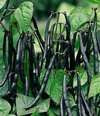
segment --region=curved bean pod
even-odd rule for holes
[[[86,114],[89,116],[93,116],[92,115],[90,111],[90,109],[85,99],[83,94],[81,92],[81,97],[83,104],[84,109],[86,110]]]
[[[3,86],[8,78],[8,76],[11,70],[12,60],[12,55],[13,47],[13,43],[12,30],[12,25],[10,25],[10,27],[8,37],[8,57],[9,55],[8,60],[8,64],[6,68],[6,69],[2,82],[0,82],[0,87]],[[5,50],[4,49],[4,51],[5,51]]]
[[[17,49],[17,53],[16,57],[15,66],[14,77],[12,85],[10,90],[8,90],[8,91],[5,95],[1,96],[3,97],[1,98],[10,97],[12,96],[13,93],[14,95],[14,91],[15,93],[17,83],[18,77],[20,70],[20,61],[21,51],[20,53],[21,47],[21,39],[23,35],[23,33],[20,37],[19,41],[18,39]]]
[[[81,85],[79,73],[77,71],[77,102],[78,112],[78,116],[82,116],[82,110],[81,97]]]
[[[90,66],[87,58],[85,53],[83,44],[82,37],[81,33],[79,33],[80,45],[80,50],[85,64],[87,69],[88,79],[88,85],[89,83],[88,91],[89,93],[89,89],[92,77]]]
[[[94,52],[94,71],[95,75],[98,75],[99,73],[99,67],[98,54],[98,50],[95,39],[94,34],[94,32],[92,32],[92,39]]]
[[[62,95],[60,103],[60,116],[65,116],[64,111],[64,102],[63,95]]]
[[[63,94],[65,105],[68,116],[72,116],[71,108],[70,107],[67,94],[66,91],[66,75],[64,73],[63,82]]]
[[[29,94],[29,87],[28,78],[25,74],[25,87],[24,85],[25,89],[24,93],[27,97]]]

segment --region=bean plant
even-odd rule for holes
[[[3,42],[2,48],[1,48],[3,56],[3,62],[0,66],[0,116],[99,116],[100,114],[100,67],[100,29],[99,16],[100,8],[92,8],[90,15],[83,7],[78,7],[73,10],[68,17],[67,12],[56,12],[52,11],[46,23],[45,32],[43,36],[41,35],[39,26],[36,21],[34,15],[34,10],[33,5],[30,1],[26,1],[22,3],[16,8],[13,7],[9,8],[10,0],[0,0],[0,8],[4,7],[4,10],[0,19],[0,23],[3,29],[2,33],[4,33]],[[2,21],[9,17],[10,17],[8,22],[10,27],[8,28],[4,25]],[[100,3],[100,0],[89,0],[90,2],[95,3]],[[17,42],[13,42],[16,34],[18,35]]]

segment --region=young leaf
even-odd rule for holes
[[[6,2],[6,0],[0,0],[0,9],[3,7]]]
[[[94,76],[91,82],[90,87],[88,98],[89,98],[96,95],[96,94],[100,93],[100,75],[95,75],[97,76]]]
[[[1,98],[0,99],[0,116],[4,116],[2,114],[3,111],[5,114],[9,114],[9,113],[11,109],[11,107],[9,103],[5,100]]]
[[[79,8],[75,8],[74,11],[73,9],[69,16],[69,18],[71,26],[71,31],[73,32],[78,29],[81,25],[89,20],[89,15],[84,8],[80,7],[77,7]]]
[[[30,23],[33,13],[33,4],[30,2],[24,2],[15,10],[14,15],[16,19],[22,30],[26,33],[28,29]]]

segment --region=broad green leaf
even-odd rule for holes
[[[54,100],[58,105],[60,102],[60,101],[62,94],[62,88],[63,82],[63,78],[65,71],[63,70],[57,70],[56,74],[55,79],[52,84],[50,90],[50,96],[52,100]],[[69,80],[69,76],[67,75],[66,82],[68,85]]]
[[[7,114],[4,112],[0,111],[0,116],[17,116],[12,114]]]
[[[10,23],[16,23],[17,21],[14,15],[14,12],[10,17]]]
[[[30,2],[25,2],[23,3],[15,10],[14,15],[18,23],[22,30],[26,33],[28,29],[30,23],[33,13],[33,4]]]
[[[56,106],[54,105],[50,107],[51,109],[54,113],[55,114],[58,116],[60,115],[60,110],[59,106]]]
[[[87,93],[88,87],[88,82],[86,83],[85,84],[81,86],[81,90],[84,95],[88,94]]]
[[[76,67],[78,68],[75,69],[79,71],[80,78],[81,84],[82,85],[84,85],[87,81],[87,74],[86,70],[85,70],[81,68]],[[73,87],[76,87],[77,85],[77,74],[75,74],[74,78]]]
[[[8,85],[7,81],[4,85],[5,86],[0,87],[0,95],[4,95],[7,91]],[[0,68],[0,83],[2,81],[5,71],[1,65]]]
[[[89,15],[84,8],[80,7],[78,7],[73,10],[72,11],[69,16],[69,20],[71,25],[71,31],[73,32],[79,28],[82,24],[88,21],[90,16]]]
[[[49,108],[48,115],[49,116],[56,116],[52,110],[50,109]]]
[[[6,112],[0,111],[0,116],[9,116],[9,114],[4,113]]]
[[[0,99],[0,116],[2,116],[2,113],[3,111],[5,114],[9,114],[9,113],[11,109],[11,107],[9,103],[5,100],[1,98]],[[2,112],[1,112],[1,111],[2,111]]]
[[[9,114],[11,115],[6,115],[9,116],[15,116],[17,115]]]
[[[57,70],[56,72],[52,70],[51,71],[51,72],[48,80],[46,86],[45,91],[51,98],[53,100],[58,104],[59,104],[61,98],[62,92],[63,78],[63,76],[65,72],[64,70]],[[42,84],[43,80],[46,70],[43,70],[40,76],[40,84]],[[66,80],[68,84],[69,80],[69,78],[67,75],[67,80]]]
[[[41,101],[37,106],[37,107],[39,111],[39,113],[47,112],[49,110],[50,104],[50,99],[48,97],[48,99]]]
[[[52,82],[53,84],[54,78],[54,73],[52,69],[48,80],[46,86],[45,91],[49,96],[50,94],[50,89]],[[41,72],[40,77],[40,84],[42,84],[46,71],[46,69],[45,69]]]
[[[6,2],[6,0],[0,0],[0,9],[3,7]]]
[[[76,105],[73,97],[68,91],[67,93],[69,102],[71,107],[74,107]],[[60,115],[60,111],[59,106],[52,106],[51,108],[54,113],[58,116]],[[66,111],[66,113],[67,113],[67,112]]]
[[[99,92],[100,94],[100,75],[95,75],[97,76],[94,76],[91,82],[90,87],[88,98],[89,98],[98,94]]]
[[[31,116],[39,116],[39,113],[37,109]]]
[[[30,114],[36,111],[37,108],[33,108],[29,110],[25,110],[24,107],[30,103],[31,103],[34,98],[28,97],[21,94],[18,94],[16,99],[16,103],[17,113],[18,116]]]
[[[56,73],[56,80],[61,86],[63,83],[63,78],[65,71],[60,69],[58,69]],[[66,82],[68,83],[69,82],[69,78],[66,78]]]
[[[100,4],[100,0],[86,0],[94,4]]]
[[[37,111],[35,110],[38,110],[39,113],[46,112],[48,111],[50,104],[50,99],[48,99],[41,101],[34,107],[29,110],[26,110],[23,108],[33,101],[34,98],[28,97],[21,94],[18,94],[16,100],[17,116],[18,115],[19,116],[23,115],[32,114]]]
[[[58,105],[60,102],[61,97],[62,95],[62,85],[59,84],[59,80],[57,83],[56,79],[52,84],[50,90],[50,96],[52,100],[54,100]]]

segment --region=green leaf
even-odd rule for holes
[[[33,4],[30,2],[25,2],[23,3],[15,10],[14,15],[18,23],[22,30],[26,33],[28,29],[30,23],[33,13]]]
[[[13,13],[10,18],[10,22],[12,25],[12,31],[13,35],[17,34],[18,32],[19,29],[20,31],[20,27],[14,15],[14,13]]]
[[[46,112],[48,111],[50,104],[50,99],[48,99],[41,101],[34,107],[29,110],[26,110],[23,108],[33,101],[34,98],[28,97],[21,94],[18,94],[16,100],[17,114],[18,116],[23,115],[31,114],[37,111],[37,109],[39,113]]]
[[[59,106],[56,106],[54,105],[50,107],[51,109],[54,113],[55,114],[58,116],[60,115],[60,111]]]
[[[39,113],[37,109],[31,116],[39,116]]]
[[[5,86],[0,87],[0,95],[3,95],[7,92],[8,88],[8,83],[7,82],[3,85]],[[0,68],[0,83],[2,81],[5,71],[1,65]]]
[[[50,89],[52,82],[53,84],[54,78],[54,74],[53,70],[51,70],[49,78],[47,82],[46,89],[45,87],[45,91],[49,96],[50,94]],[[40,84],[42,84],[46,71],[46,69],[45,69],[41,72],[40,77]]]
[[[57,70],[55,77],[55,79],[51,85],[50,92],[50,96],[52,99],[53,100],[58,104],[60,103],[60,101],[62,94],[62,88],[63,82],[63,78],[65,71],[63,70],[59,70],[61,69]],[[69,76],[67,76],[66,81],[67,85],[69,81]]]
[[[69,20],[71,25],[71,31],[73,32],[77,30],[81,25],[89,20],[89,15],[84,8],[80,7],[78,7],[73,10],[72,11],[69,16]]]
[[[6,115],[9,116],[15,116],[17,115],[9,114],[11,115]]]
[[[100,93],[100,75],[95,75],[97,76],[94,76],[91,82],[90,87],[88,98],[89,98],[96,95],[96,94]]]
[[[73,97],[68,91],[67,93],[69,102],[71,107],[74,107],[76,105]],[[60,115],[60,111],[59,106],[52,106],[51,108],[55,115],[56,114],[58,116]],[[65,114],[66,114],[66,113],[65,112]]]
[[[100,4],[100,0],[86,0],[94,4]]]
[[[41,101],[37,106],[37,107],[39,111],[39,113],[47,112],[50,106],[50,99],[48,99]]]
[[[58,83],[58,84],[62,85],[63,83],[63,78],[65,71],[60,69],[58,69],[56,73],[56,80]],[[66,78],[66,81],[68,85],[69,79],[70,78]]]
[[[6,0],[0,0],[0,9],[3,7],[6,2]]]
[[[49,116],[56,116],[52,110],[50,109],[49,108],[48,115]]]
[[[82,86],[81,85],[81,90],[84,95],[88,94],[87,93],[88,87],[88,82],[86,83]]]
[[[1,48],[0,46],[0,50],[3,50],[2,46]]]
[[[60,103],[60,101],[62,94],[62,88],[63,82],[63,78],[65,71],[63,70],[57,70],[55,77],[55,79],[51,85],[50,92],[50,96],[52,99],[53,100],[58,104]],[[67,84],[69,81],[69,77],[67,77]]]
[[[51,71],[49,78],[46,85],[45,91],[51,98],[53,100],[58,104],[59,104],[62,94],[62,88],[63,80],[63,76],[65,72],[64,70],[59,70],[61,69],[57,70],[56,72],[52,70]],[[43,70],[40,76],[40,84],[42,84],[43,80],[46,70]],[[69,81],[69,77],[67,75],[67,81],[66,79],[67,83],[67,85]]]
[[[11,107],[9,103],[5,100],[1,98],[0,99],[0,116],[4,116],[2,114],[3,111],[5,114],[9,114],[9,113],[11,109]]]
[[[0,111],[0,116],[9,116],[9,114],[4,113],[6,112]]]
[[[14,12],[10,17],[10,23],[16,23],[17,21],[14,15]]]
[[[68,92],[67,93],[69,102],[71,107],[72,107],[76,104],[75,103],[73,96]]]
[[[18,81],[17,85],[21,88],[23,89],[24,88],[23,84],[20,77],[19,79],[18,77]]]
[[[72,107],[71,111],[72,109],[72,114],[73,116],[77,116],[77,106],[76,106]]]
[[[52,84],[50,90],[50,96],[52,99],[53,100],[58,104],[60,103],[60,101],[62,94],[62,86],[58,84],[60,83],[55,80]]]
[[[79,72],[81,83],[81,85],[84,85],[87,81],[87,74],[86,70],[85,70],[81,68],[77,67],[76,70],[80,71]],[[75,74],[74,78],[73,87],[76,87],[77,85],[77,74]]]

